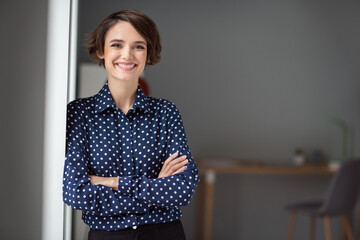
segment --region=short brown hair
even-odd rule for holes
[[[160,55],[162,47],[159,32],[156,25],[153,20],[144,14],[136,10],[124,10],[117,12],[113,13],[108,16],[97,26],[95,30],[88,34],[86,46],[88,50],[90,57],[101,66],[105,65],[104,59],[99,59],[98,54],[103,54],[104,52],[105,37],[108,30],[113,26],[120,21],[124,21],[129,22],[146,41],[147,45],[147,65],[154,65],[159,62],[161,57]]]

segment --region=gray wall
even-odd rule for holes
[[[163,43],[162,62],[146,70],[146,77],[151,87],[153,96],[166,98],[175,102],[181,111],[193,155],[197,157],[207,156],[230,157],[244,159],[253,159],[271,164],[291,164],[291,157],[296,147],[301,147],[310,154],[318,148],[330,158],[341,157],[341,129],[329,122],[329,117],[340,117],[348,122],[351,134],[349,150],[351,156],[359,156],[360,116],[360,18],[358,1],[289,1],[283,0],[265,1],[214,1],[124,1],[110,0],[101,2],[94,0],[80,0],[79,38],[97,26],[100,20],[109,13],[121,9],[133,8],[141,10],[154,19],[161,32]],[[283,210],[283,206],[290,202],[322,197],[330,177],[280,176],[247,176],[219,176],[216,188],[214,233],[215,239],[280,239],[285,237],[288,215]],[[195,201],[189,207],[184,209],[184,223],[189,240],[194,238],[194,221]],[[296,240],[308,237],[308,219],[299,219]],[[82,47],[79,51],[79,63],[91,61]],[[323,236],[322,225],[318,224],[319,237]],[[338,223],[334,229],[334,234],[339,235]]]
[[[0,8],[0,30],[1,34],[0,41],[1,50],[0,67],[0,77],[1,81],[0,94],[1,113],[0,156],[2,165],[0,179],[1,198],[0,203],[0,238],[13,240],[27,239],[36,240],[41,239],[42,166],[43,152],[44,87],[45,83],[45,58],[47,10],[47,0],[13,0],[11,1],[1,1]]]

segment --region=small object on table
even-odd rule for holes
[[[293,163],[297,166],[300,166],[304,164],[306,159],[304,151],[300,148],[296,148],[294,152],[294,155],[292,161],[293,159]]]

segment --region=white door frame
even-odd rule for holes
[[[43,180],[42,217],[42,240],[71,240],[72,225],[71,221],[72,217],[71,210],[67,206],[65,209],[62,199],[62,184],[65,150],[66,112],[67,102],[75,98],[76,54],[76,41],[77,13],[78,0],[48,0],[48,18],[47,35],[46,58],[46,74],[45,97],[44,144]],[[70,25],[75,25],[75,29]]]

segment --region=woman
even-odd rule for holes
[[[89,239],[186,239],[180,220],[181,214],[180,207],[188,204],[199,180],[197,168],[190,152],[179,112],[174,104],[166,100],[145,96],[138,84],[138,80],[146,65],[154,65],[160,61],[161,43],[156,25],[149,17],[138,11],[127,10],[114,13],[105,18],[89,36],[88,50],[91,57],[108,71],[108,81],[98,94],[92,97],[76,100],[68,104],[67,123],[67,145],[63,184],[63,201],[74,209],[82,210],[83,221],[90,226]]]

